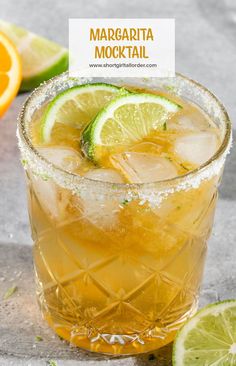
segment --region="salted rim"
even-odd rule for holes
[[[54,96],[52,87],[58,87],[57,93],[65,89],[65,84],[68,88],[74,85],[78,85],[92,82],[90,78],[70,78],[68,72],[62,74],[53,78],[42,84],[36,89],[31,94],[26,100],[18,117],[17,137],[22,157],[36,174],[53,178],[58,184],[75,192],[75,193],[90,189],[94,189],[96,184],[96,192],[102,193],[106,195],[111,193],[122,194],[126,199],[132,196],[138,196],[144,200],[154,200],[154,196],[163,194],[166,195],[171,192],[189,189],[198,187],[202,180],[209,179],[219,173],[223,165],[230,148],[232,139],[231,124],[229,117],[223,104],[218,100],[214,94],[197,82],[178,73],[175,78],[166,78],[168,88],[168,81],[175,79],[176,85],[175,95],[180,94],[183,81],[188,86],[195,87],[205,96],[211,99],[220,112],[222,118],[221,123],[225,132],[221,145],[214,155],[207,161],[197,168],[183,175],[160,181],[145,183],[114,183],[95,180],[69,172],[58,167],[43,157],[33,145],[30,139],[27,128],[33,114],[41,105],[45,101]],[[124,83],[131,85],[127,80],[134,80],[131,78],[117,80],[117,85],[124,85]],[[146,78],[147,87],[153,87],[152,83],[155,83],[156,78]],[[109,83],[109,78],[103,78],[102,81]],[[35,103],[36,98],[39,104]],[[212,106],[213,111],[215,106]]]

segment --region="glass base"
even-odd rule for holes
[[[183,323],[197,311],[197,304],[194,304],[190,310],[177,324],[173,324],[172,329],[162,329],[157,327],[142,334],[117,334],[97,333],[84,327],[80,327],[73,325],[66,324],[61,325],[57,318],[57,322],[48,314],[43,315],[45,319],[56,334],[73,345],[88,351],[93,352],[110,355],[132,355],[150,352],[161,348],[170,343],[174,340],[176,333]]]

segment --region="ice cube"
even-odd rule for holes
[[[54,183],[51,178],[46,180],[42,176],[37,176],[33,173],[29,173],[30,180],[32,187],[32,189],[43,211],[52,219],[60,220],[64,218],[66,214],[66,207],[68,206],[70,195],[69,191],[65,190]]]
[[[111,196],[110,199],[103,198],[98,196],[97,199],[93,199],[88,196],[87,198],[79,199],[78,203],[81,208],[83,212],[84,217],[97,226],[103,229],[110,229],[117,224],[118,220],[118,213],[120,209],[120,201]],[[120,183],[125,182],[123,178],[119,173],[112,169],[99,169],[101,168],[91,170],[85,174],[85,177],[92,179],[101,181],[106,182],[116,183]]]
[[[94,225],[101,229],[105,229],[108,230],[112,228],[117,225],[118,221],[118,214],[120,210],[119,201],[114,199],[92,199],[88,197],[88,199],[79,199],[77,202],[77,206],[82,212],[84,218],[89,221]]]
[[[208,131],[208,132],[193,133],[191,134],[179,137],[175,140],[174,147],[174,151],[175,153],[181,161],[185,161],[193,164],[200,165],[209,160],[214,154],[216,152],[219,145],[218,139],[216,133]]]
[[[71,195],[69,191],[58,186],[51,178],[45,179],[45,177],[38,176],[32,173],[29,173],[32,186],[34,192],[41,207],[51,218],[59,220],[65,217],[66,213],[66,207],[68,206]],[[49,161],[61,168],[67,171],[71,172],[75,172],[81,162],[81,155],[71,148],[56,146],[51,147],[38,147],[37,149],[42,156]]]
[[[59,167],[70,172],[74,172],[78,168],[81,163],[82,158],[80,154],[75,150],[73,148],[60,146],[55,146],[51,147],[38,147],[37,149],[42,156],[46,159],[54,164]]]
[[[120,171],[127,178],[129,182],[134,183],[142,183],[153,182],[172,178],[177,176],[177,170],[173,163],[166,158],[158,156],[154,154],[134,152],[125,152],[120,154],[114,155],[111,157],[111,161],[114,167]]]
[[[136,144],[129,149],[129,151],[140,152],[142,152],[154,154],[160,154],[162,150],[162,147],[156,143],[150,142],[143,142]]]
[[[198,111],[200,112],[193,110],[195,111],[188,111],[183,114],[178,115],[168,121],[167,122],[167,130],[193,131],[198,132],[203,131],[209,129],[209,127],[213,127],[210,118],[201,111]]]
[[[119,173],[112,169],[103,169],[97,168],[99,169],[95,169],[88,171],[85,175],[85,177],[95,180],[106,182],[118,183],[122,183],[124,181],[122,177]]]

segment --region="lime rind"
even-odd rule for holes
[[[94,124],[94,143],[101,144],[102,142],[100,139],[101,134],[101,130],[103,126],[103,121],[113,117],[114,111],[125,104],[152,103],[156,103],[160,105],[165,108],[168,112],[173,113],[177,113],[181,106],[171,101],[166,98],[161,96],[157,96],[153,94],[137,93],[139,94],[132,94],[128,96],[122,96],[119,98],[117,98],[108,105],[101,113],[97,118]]]
[[[193,317],[188,320],[185,324],[178,332],[174,342],[172,360],[174,366],[190,366],[184,363],[184,356],[187,351],[184,345],[188,339],[188,335],[192,330],[196,329],[198,324],[203,318],[207,318],[207,316],[213,316],[217,317],[225,311],[231,308],[236,308],[236,300],[227,300],[208,305],[196,313]],[[200,348],[198,350],[198,344],[196,343],[194,350],[196,353],[196,366],[200,365],[199,361],[199,354],[196,352],[208,351],[205,355],[208,355],[209,350],[205,350]],[[228,347],[225,345],[224,353],[225,351],[225,358],[230,352],[230,343]],[[236,345],[236,335],[233,343]],[[211,336],[211,331],[206,332]],[[216,363],[217,365],[221,365],[221,363]],[[222,366],[227,364],[223,363]],[[223,351],[220,348],[219,351]],[[195,366],[193,363],[191,366]],[[217,348],[215,350],[217,353]],[[217,345],[217,338],[216,343]]]
[[[170,113],[175,113],[179,111],[182,107],[182,106],[170,100],[165,97],[157,95],[145,93],[131,93],[128,95],[124,95],[114,98],[107,106],[103,108],[85,129],[82,136],[82,143],[83,149],[89,159],[95,161],[95,145],[102,145],[101,137],[101,132],[104,125],[108,119],[113,117],[115,111],[120,107],[127,104],[153,103],[161,106]]]
[[[63,49],[60,54],[60,56],[55,63],[50,66],[49,66],[38,74],[33,75],[29,77],[23,77],[20,89],[21,92],[26,91],[33,89],[45,81],[51,79],[51,78],[60,74],[67,70],[69,66],[69,54],[67,49]]]
[[[23,78],[20,89],[22,91],[27,91],[36,87],[41,83],[67,70],[69,65],[69,57],[67,49],[54,42],[16,25],[0,19],[0,30],[10,38],[17,47],[22,59],[23,73]]]
[[[53,127],[55,123],[56,116],[61,107],[68,101],[72,100],[77,97],[81,94],[86,93],[92,93],[98,91],[104,91],[113,92],[114,94],[118,93],[125,94],[129,92],[124,89],[117,86],[112,85],[103,83],[95,83],[91,84],[87,84],[76,86],[66,90],[59,94],[51,101],[47,107],[42,119],[41,126],[41,138],[44,143],[50,143],[51,134]]]
[[[85,154],[90,160],[94,160],[94,155],[95,151],[93,142],[91,136],[93,135],[94,125],[95,120],[98,118],[101,112],[100,111],[97,115],[89,124],[85,129],[83,132],[81,141],[82,149]]]

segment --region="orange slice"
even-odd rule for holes
[[[8,108],[18,91],[21,83],[22,75],[22,70],[20,57],[17,50],[12,42],[0,31],[0,118]]]

